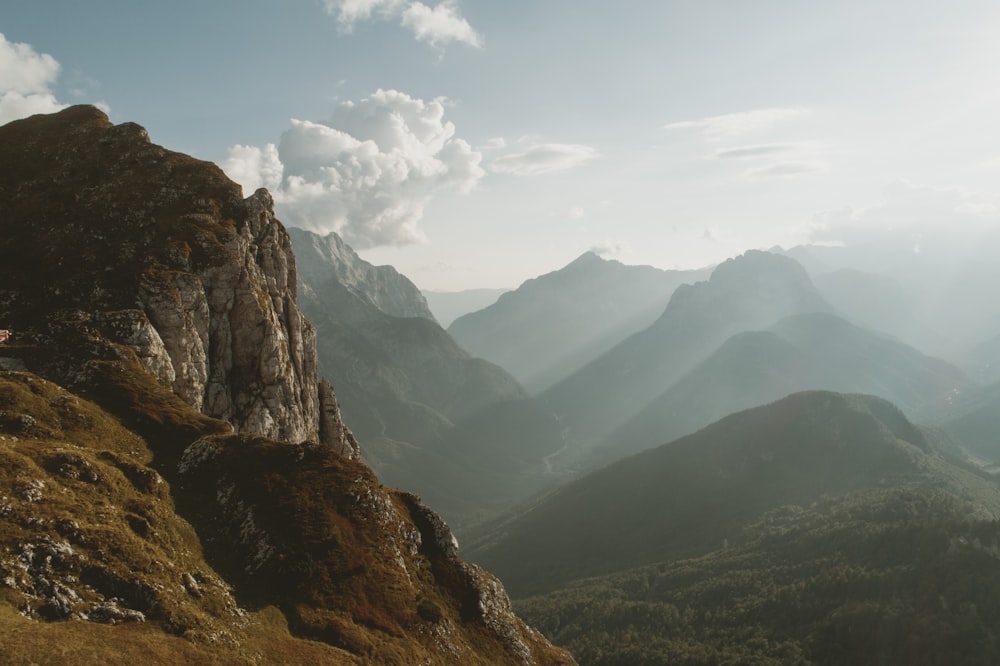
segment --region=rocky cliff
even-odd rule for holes
[[[561,426],[538,406],[508,372],[486,360],[470,357],[432,317],[419,314],[426,310],[426,300],[409,280],[390,267],[375,267],[362,259],[334,233],[325,237],[295,228],[290,233],[299,269],[299,306],[316,328],[320,375],[334,378],[345,417],[364,444],[363,456],[385,482],[417,493],[456,526],[521,500],[553,480],[545,474],[544,457],[562,447]]]
[[[0,127],[0,320],[16,334],[0,353],[0,549],[0,620],[6,656],[18,663],[67,658],[86,664],[139,656],[175,663],[573,663],[513,616],[497,579],[459,559],[449,529],[416,498],[384,487],[358,458],[358,444],[342,420],[331,386],[317,380],[315,331],[296,306],[297,271],[289,239],[265,190],[246,197],[216,166],[157,147],[137,124],[114,125],[94,107],[73,107],[49,116],[36,116]],[[140,624],[141,630],[117,629],[121,623]]]
[[[375,266],[360,258],[354,250],[335,232],[322,236],[302,229],[290,228],[289,233],[295,248],[301,278],[307,285],[318,286],[333,280],[347,288],[352,294],[369,303],[385,314],[396,317],[419,317],[435,321],[424,296],[412,282],[391,266]]]
[[[39,332],[42,325],[68,319],[109,342],[131,348],[146,368],[196,410],[231,423],[236,430],[292,441],[316,438],[319,413],[314,331],[295,305],[295,265],[288,236],[274,216],[272,198],[263,189],[244,200],[240,189],[215,166],[152,145],[144,129],[132,123],[114,126],[93,107],[73,107],[53,117],[38,116],[8,125],[0,169],[0,212],[4,226],[0,317],[10,325]]]

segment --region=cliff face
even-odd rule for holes
[[[331,385],[317,381],[315,332],[296,306],[296,270],[290,242],[265,190],[245,198],[217,167],[155,146],[137,124],[113,125],[96,108],[74,107],[50,116],[36,116],[0,127],[0,320],[15,331],[15,342],[0,348],[0,619],[14,661],[47,661],[55,644],[86,635],[86,649],[74,652],[86,664],[137,652],[188,662],[379,663],[573,663],[513,615],[497,579],[459,560],[449,529],[415,497],[384,488],[359,458],[358,444],[340,416]],[[76,629],[74,621],[43,629],[35,620],[68,620],[104,623],[139,622],[149,626],[143,633]]]
[[[363,457],[386,482],[417,493],[454,524],[513,503],[553,480],[545,474],[544,457],[562,447],[561,425],[539,407],[509,373],[490,362],[469,356],[426,312],[426,301],[410,281],[390,267],[371,266],[334,234],[323,237],[301,229],[291,229],[290,234],[299,268],[299,305],[316,327],[320,373],[334,380],[345,417],[364,444]]]
[[[334,280],[356,296],[388,315],[396,317],[419,317],[435,321],[424,296],[412,282],[391,266],[375,266],[361,259],[354,250],[334,232],[322,237],[306,230],[293,228],[288,230],[295,247],[299,270],[305,284],[315,286]]]
[[[12,326],[27,329],[71,308],[109,341],[133,348],[145,367],[195,409],[231,423],[236,430],[292,441],[316,438],[319,415],[314,331],[295,305],[296,274],[289,239],[273,213],[273,202],[265,190],[243,200],[240,189],[215,166],[152,145],[144,129],[131,123],[113,127],[103,113],[91,107],[73,107],[53,117],[34,117],[8,125],[5,155],[0,171],[0,213],[5,221],[3,281],[0,316]]]

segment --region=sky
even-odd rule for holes
[[[0,123],[78,103],[98,104],[116,122],[137,121],[162,146],[217,163],[249,193],[263,185],[273,192],[279,220],[321,233],[337,231],[369,262],[393,265],[422,288],[438,290],[508,287],[561,267],[588,250],[625,262],[669,268],[703,267],[750,249],[810,242],[845,243],[869,230],[898,235],[916,252],[968,227],[1000,227],[1000,4],[992,0],[619,0],[289,0],[135,1],[5,0],[0,9]]]

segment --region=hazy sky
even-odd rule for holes
[[[393,264],[423,288],[509,287],[565,264],[589,248],[628,263],[672,267],[704,266],[753,247],[786,246],[809,239],[841,240],[860,227],[996,225],[1000,174],[1000,4],[993,0],[681,0],[424,0],[231,0],[154,2],[5,0],[0,9],[0,122],[73,103],[100,103],[115,122],[134,121],[146,127],[155,143],[219,163],[248,190],[264,184],[275,193],[281,220],[318,231],[337,230],[369,261]]]

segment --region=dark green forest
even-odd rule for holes
[[[652,565],[578,582],[548,595],[530,598],[517,603],[519,613],[554,642],[569,649],[581,664],[635,666],[669,665],[910,664],[996,664],[1000,660],[1000,523],[972,512],[967,502],[946,492],[919,486],[906,486],[822,499],[805,508],[791,505],[768,512],[745,529],[735,545],[720,542],[718,550],[698,558]]]

